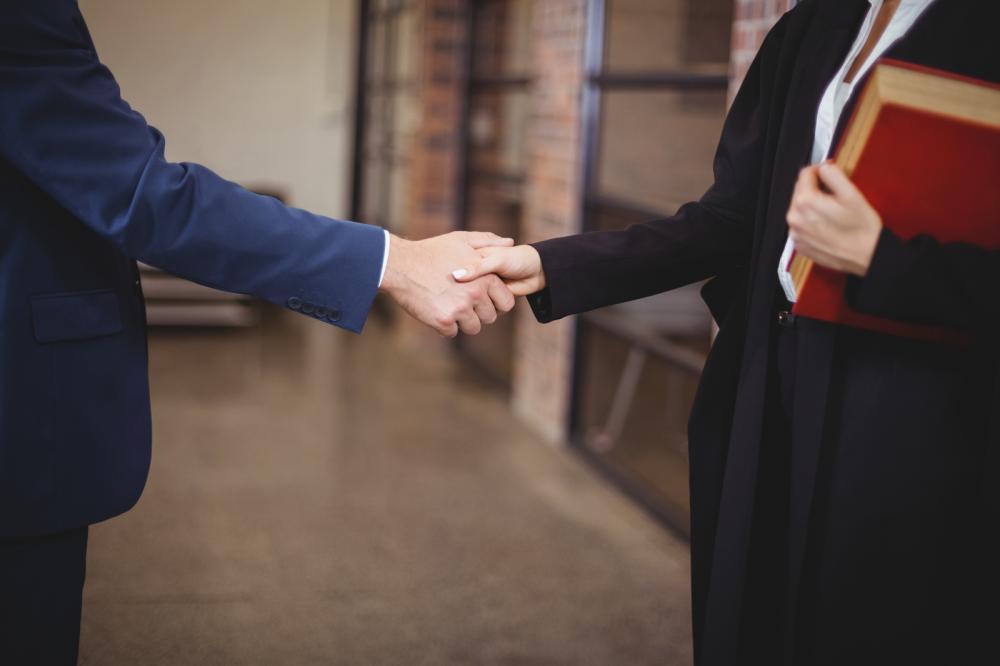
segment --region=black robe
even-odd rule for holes
[[[767,36],[727,116],[714,164],[715,183],[699,201],[683,205],[673,217],[611,232],[596,232],[538,243],[548,288],[528,298],[537,318],[543,322],[715,277],[702,292],[721,329],[708,359],[689,424],[694,634],[697,664],[717,666],[756,662],[747,652],[747,632],[760,630],[773,608],[748,593],[760,562],[750,557],[751,541],[779,530],[783,538],[772,543],[784,580],[773,588],[787,623],[776,634],[783,664],[1000,664],[1000,585],[998,581],[1000,513],[1000,372],[1000,253],[967,245],[940,244],[925,236],[905,242],[886,230],[880,239],[867,277],[849,279],[848,299],[859,310],[909,321],[958,325],[973,331],[978,343],[972,348],[935,345],[800,320],[797,332],[794,409],[788,456],[787,516],[753,511],[765,473],[761,463],[766,417],[773,399],[775,318],[780,296],[775,272],[787,233],[785,217],[798,170],[809,161],[819,99],[847,55],[870,5],[864,0],[805,0],[783,17]],[[1000,0],[937,0],[885,56],[997,82],[1000,78]],[[841,133],[864,82],[859,83],[837,130]]]

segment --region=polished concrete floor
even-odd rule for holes
[[[156,332],[150,341],[155,456],[145,496],[131,513],[92,528],[81,649],[82,665],[407,665],[490,664],[513,666],[687,664],[691,662],[687,547],[608,485],[570,451],[549,447],[512,419],[503,399],[447,355],[408,355],[376,323],[358,338],[302,317],[269,311],[259,329],[232,332]]]

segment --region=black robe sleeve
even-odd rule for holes
[[[885,228],[880,237],[868,273],[864,278],[852,277],[848,279],[847,300],[851,306],[863,312],[903,321],[961,327],[996,340],[1000,333],[1000,252],[962,243],[940,243],[929,236],[922,235],[906,241]]]
[[[540,254],[547,284],[546,289],[527,298],[538,321],[547,322],[572,314],[651,295],[738,269],[747,264],[752,249],[754,212],[757,204],[760,166],[767,129],[774,66],[770,63],[777,57],[785,27],[782,20],[770,32],[749,70],[728,114],[714,161],[714,183],[699,201],[683,205],[673,217],[634,225],[624,230],[593,232],[548,240],[533,244]]]

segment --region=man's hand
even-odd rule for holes
[[[861,276],[867,274],[882,228],[881,217],[839,167],[830,162],[808,167],[801,171],[792,198],[787,217],[790,238],[794,241],[797,252],[828,268]]]
[[[499,276],[514,296],[525,296],[545,289],[546,282],[540,257],[536,249],[528,244],[514,247],[487,247],[480,250],[481,260],[454,271],[453,276],[460,282],[470,282],[492,274]]]
[[[454,232],[420,241],[410,241],[391,235],[388,263],[380,290],[389,294],[410,315],[448,337],[454,337],[460,331],[472,335],[479,333],[483,324],[490,324],[497,320],[497,312],[509,312],[514,306],[514,296],[496,275],[487,275],[477,280],[458,283],[451,274],[455,266],[468,265],[479,260],[478,250],[512,246],[514,241],[484,232]]]

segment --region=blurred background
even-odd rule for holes
[[[712,335],[712,322],[695,286],[540,327],[524,304],[478,337],[443,342],[380,300],[361,338],[254,300],[223,294],[144,267],[154,419],[154,462],[145,496],[131,513],[92,529],[81,655],[84,664],[686,664],[691,662],[686,419]],[[766,32],[792,0],[79,0],[100,56],[117,77],[125,99],[166,134],[168,159],[201,163],[250,188],[318,213],[376,224],[413,239],[464,228],[493,231],[526,242],[664,217],[705,191],[725,110]]]

